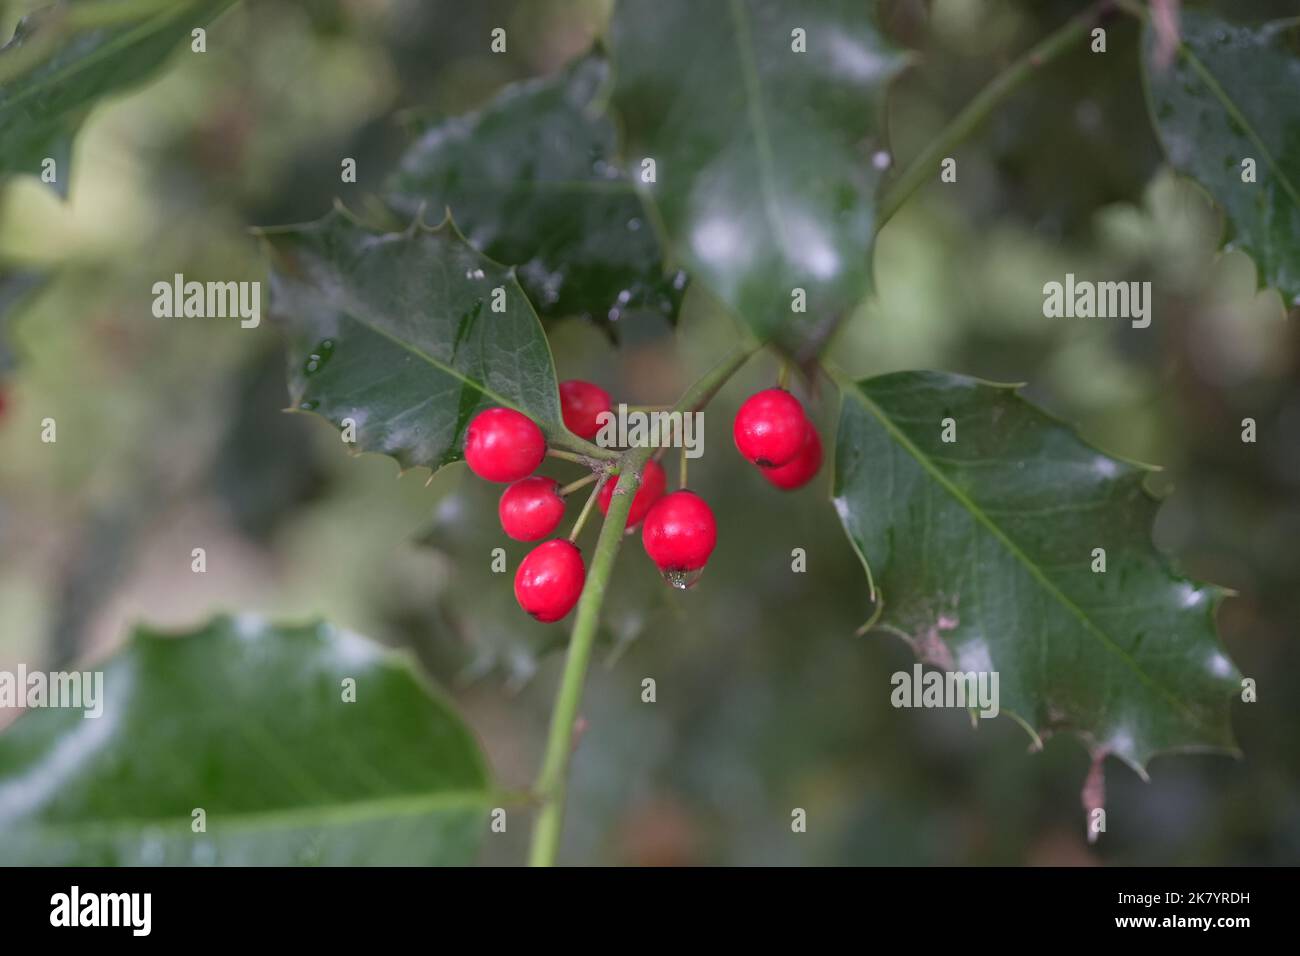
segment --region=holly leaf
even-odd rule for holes
[[[0,51],[0,176],[16,173],[41,174],[43,159],[53,158],[57,164],[56,190],[65,195],[69,178],[67,166],[72,140],[91,108],[106,96],[134,87],[155,73],[181,41],[221,13],[234,0],[182,0],[138,19],[100,23],[90,5],[59,3],[43,9],[20,21],[11,40]]]
[[[463,433],[470,419],[482,408],[500,405],[523,411],[552,436],[563,432],[553,360],[541,325],[512,271],[475,252],[449,221],[433,230],[417,222],[402,233],[377,233],[338,208],[316,223],[263,233],[272,249],[271,291],[273,316],[284,321],[288,338],[290,394],[295,408],[320,414],[341,429],[355,427],[355,448],[393,456],[405,467],[426,466],[434,469],[463,457]]]
[[[1200,182],[1225,210],[1229,226],[1228,248],[1239,247],[1253,258],[1265,283],[1279,289],[1287,302],[1300,304],[1300,95],[1300,49],[1295,19],[1243,28],[1198,11],[1184,9],[1180,18],[1182,40],[1170,65],[1159,63],[1157,36],[1149,24],[1145,31],[1142,58],[1149,106],[1156,129],[1171,165]],[[1245,160],[1253,160],[1253,182],[1243,182]]]
[[[1225,590],[1175,575],[1150,541],[1157,503],[1143,485],[1150,468],[1111,457],[1087,445],[1073,430],[1021,398],[1015,389],[947,373],[901,372],[846,384],[838,435],[833,495],[841,520],[873,583],[884,626],[909,640],[922,660],[948,671],[999,673],[1000,704],[1038,737],[1063,729],[1080,734],[1096,759],[1112,753],[1141,772],[1158,751],[1198,749],[1235,750],[1229,724],[1229,698],[1240,678],[1217,639],[1213,614]]]
[[[836,326],[871,287],[870,255],[876,224],[876,193],[883,171],[873,159],[884,144],[883,93],[905,61],[877,30],[870,3],[824,0],[796,5],[769,0],[734,0],[712,3],[664,0],[656,4],[619,2],[609,30],[615,81],[611,100],[623,122],[627,153],[639,185],[654,204],[672,248],[694,278],[703,282],[763,340],[771,340],[801,360],[817,355]],[[649,159],[654,161],[654,183],[646,183]],[[802,35],[807,52],[795,52]]]
[[[102,715],[84,718],[82,708],[31,708],[0,736],[0,863],[7,865],[268,865],[467,864],[474,860],[492,800],[483,758],[469,731],[446,703],[431,694],[405,663],[366,641],[323,624],[284,628],[250,618],[219,618],[189,635],[163,635],[139,629],[122,649],[95,669],[102,674]],[[347,681],[355,681],[355,700],[347,701]]]
[[[406,152],[386,191],[389,204],[410,219],[426,208],[437,213],[448,207],[469,242],[492,259],[517,266],[519,281],[543,318],[582,315],[613,333],[624,314],[653,312],[675,322],[685,283],[684,273],[665,277],[660,247],[633,186],[615,163],[616,131],[598,101],[610,72],[607,61],[593,53],[555,75],[509,86],[480,112],[431,124]]]

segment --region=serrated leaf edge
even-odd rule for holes
[[[1096,632],[1105,646],[1124,660],[1147,686],[1157,691],[1195,726],[1204,727],[1169,691],[1151,681],[1130,657],[1049,581],[1045,580],[1014,543],[940,472],[936,470],[905,435],[901,434],[880,408],[862,390],[861,385],[908,372],[893,372],[861,379],[854,379],[835,370],[827,369],[840,387],[843,402],[851,392],[895,441],[917,461],[919,465],[999,540],[1030,572],[1065,607],[1075,610],[1089,631]],[[1024,398],[1020,393],[1020,385],[993,382],[973,377],[944,372],[935,374],[1006,391],[1032,411],[1067,429],[1084,445],[1111,459],[1129,464],[1147,472],[1158,471],[1159,467],[1115,456],[1098,449],[1080,435],[1076,427]],[[832,488],[832,500],[847,538],[866,571],[875,609],[870,620],[858,631],[883,630],[901,638],[914,649],[913,640],[899,629],[879,623],[884,604],[883,592],[875,586],[869,561],[844,523],[842,507]],[[1239,747],[1194,744],[1163,749],[1152,754],[1145,763],[1116,752],[1111,752],[1145,780],[1150,780],[1146,764],[1157,755],[1168,753],[1218,753],[1239,758],[1243,756]],[[1202,583],[1210,591],[1209,614],[1213,622],[1223,598],[1236,592],[1218,585]],[[1008,709],[1002,709],[1030,734],[1033,748],[1042,749],[1044,739],[1026,718]],[[1090,753],[1096,755],[1099,749],[1089,730],[1071,727],[1070,731],[1084,741]],[[1155,551],[1164,570],[1173,578],[1184,577],[1175,573],[1162,553]],[[1140,480],[1138,487],[1150,500],[1159,501]]]

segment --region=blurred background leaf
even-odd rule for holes
[[[1160,63],[1159,42],[1150,23],[1145,30],[1142,61],[1151,115],[1171,165],[1195,177],[1226,210],[1231,231],[1229,248],[1238,247],[1250,254],[1260,272],[1262,283],[1279,289],[1287,303],[1300,306],[1300,99],[1293,94],[1300,81],[1300,18],[1244,27],[1189,9],[1180,18],[1181,43],[1171,63]],[[1250,182],[1245,181],[1247,161],[1253,165]]]
[[[0,859],[6,865],[422,865],[472,862],[494,801],[482,755],[468,730],[445,702],[432,696],[409,669],[360,637],[323,624],[282,627],[248,616],[217,618],[193,634],[167,635],[137,629],[122,650],[94,667],[103,673],[90,701],[90,674],[83,675],[83,701],[93,709],[33,709],[0,738]]]
[[[59,3],[46,6],[19,22],[12,37],[0,49],[0,173],[40,175],[46,158],[55,160],[57,173],[51,185],[66,196],[72,141],[84,117],[100,98],[138,84],[156,70],[196,28],[203,28],[228,7],[234,0],[182,0],[123,6]]]

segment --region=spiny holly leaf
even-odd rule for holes
[[[626,131],[626,153],[639,184],[645,179],[645,160],[654,160],[655,182],[641,186],[654,202],[674,251],[695,279],[703,281],[763,339],[770,339],[800,359],[816,356],[837,324],[871,287],[870,253],[875,230],[875,193],[883,172],[873,158],[883,145],[882,97],[886,86],[905,62],[877,31],[870,3],[824,0],[795,4],[769,0],[720,0],[710,3],[664,0],[658,3],[620,2],[610,28],[615,83],[612,99]],[[795,289],[806,290],[806,303],[797,303]],[[806,40],[806,53],[794,50]]]
[[[65,195],[68,181],[67,162],[73,137],[89,111],[102,97],[130,88],[151,76],[192,29],[206,25],[234,0],[183,0],[172,5],[152,7],[152,13],[135,20],[97,26],[88,5],[59,3],[21,20],[12,39],[0,51],[0,175],[19,173],[40,175],[44,158],[55,158],[57,166],[56,188]]]
[[[289,386],[295,407],[322,415],[342,429],[355,422],[356,449],[391,455],[405,467],[427,466],[433,469],[462,457],[464,427],[479,410],[496,404],[515,408],[534,418],[549,435],[563,432],[553,360],[542,327],[512,272],[471,248],[449,222],[434,230],[417,223],[403,233],[377,234],[338,208],[319,222],[263,234],[273,249],[271,281],[273,315],[286,321],[290,357]]]
[[[1157,63],[1157,38],[1152,27],[1147,26],[1142,57],[1152,117],[1171,165],[1197,179],[1225,209],[1231,233],[1229,246],[1238,246],[1254,258],[1264,282],[1279,289],[1287,302],[1300,305],[1300,47],[1300,31],[1295,20],[1242,28],[1198,11],[1184,10],[1179,21],[1183,39],[1171,65]],[[1254,160],[1256,182],[1243,182],[1243,161]]]
[[[660,246],[635,190],[615,164],[616,132],[597,102],[609,72],[605,59],[590,54],[554,76],[509,86],[480,112],[432,124],[406,153],[388,187],[388,203],[410,218],[424,207],[438,215],[447,207],[471,244],[494,260],[517,266],[520,282],[543,318],[583,315],[615,334],[617,322],[627,313],[655,312],[674,322],[685,285],[685,275],[664,276]]]
[[[102,715],[83,718],[83,709],[30,709],[0,736],[0,863],[7,865],[271,865],[464,864],[473,862],[492,802],[483,758],[470,732],[446,704],[429,693],[406,664],[368,642],[326,625],[273,626],[254,619],[218,618],[191,634],[166,636],[138,630],[122,650],[94,668],[102,672]],[[345,700],[347,681],[355,681],[355,700]]]
[[[998,672],[1001,707],[1043,733],[1066,729],[1080,734],[1096,758],[1112,753],[1141,772],[1154,752],[1184,749],[1235,749],[1229,726],[1229,697],[1240,678],[1218,641],[1213,617],[1223,589],[1177,577],[1151,543],[1150,531],[1157,504],[1143,488],[1148,468],[1110,457],[1084,443],[1075,432],[1018,396],[1016,390],[946,373],[903,371],[845,386],[836,456],[834,500],[848,534],[878,588],[886,625],[907,637],[923,660],[945,670]]]

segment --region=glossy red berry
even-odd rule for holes
[[[641,482],[631,504],[626,524],[626,528],[633,528],[642,520],[653,505],[664,495],[666,488],[666,476],[662,467],[656,461],[648,460],[642,473]],[[617,481],[617,476],[611,476],[602,488],[598,496],[597,503],[602,515],[607,515]]]
[[[816,428],[807,424],[804,443],[798,454],[785,465],[771,468],[760,467],[760,471],[769,482],[776,487],[785,490],[794,490],[808,483],[819,471],[823,461],[823,452],[822,443]]]
[[[562,417],[566,428],[583,439],[594,440],[601,426],[597,419],[601,413],[611,411],[611,397],[607,392],[594,384],[583,380],[567,380],[559,384]]]
[[[651,508],[645,519],[642,532],[642,542],[647,554],[662,572],[687,572],[703,568],[716,544],[716,524],[711,509],[698,495],[688,490],[680,490],[660,498]]]
[[[512,482],[530,475],[540,464],[546,453],[545,437],[539,427],[530,419],[518,411],[505,408],[489,408],[476,415],[468,426],[465,443],[465,459],[471,470],[485,480],[497,482]]]
[[[563,539],[552,539],[534,548],[522,561],[515,576],[514,590],[517,601],[524,610],[539,621],[549,623],[560,620],[570,612],[581,595],[585,580],[585,569],[579,549],[572,543]]]
[[[559,493],[559,483],[552,478],[540,476],[531,476],[513,483],[503,492],[499,505],[499,515],[503,529],[510,538],[521,541],[537,541],[549,536],[555,529],[564,515],[565,502]]]
[[[736,415],[733,426],[733,434],[736,446],[742,455],[751,462],[762,467],[778,467],[791,461],[798,453],[803,443],[807,421],[801,403],[789,392],[780,388],[770,388],[751,395],[741,406]]]

